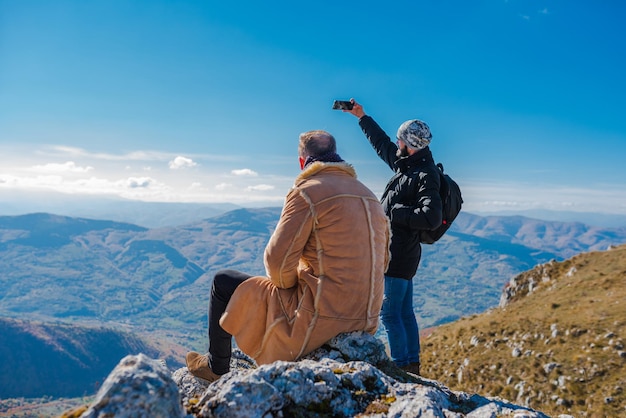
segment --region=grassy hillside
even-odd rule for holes
[[[505,291],[507,297],[498,308],[439,327],[422,340],[422,371],[425,377],[439,380],[453,389],[499,397],[543,411],[551,415],[570,414],[575,416],[604,417],[626,416],[626,348],[626,246],[619,246],[606,251],[581,254],[562,262],[552,262],[538,266],[513,278]]]

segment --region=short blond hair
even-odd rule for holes
[[[299,135],[299,144],[298,153],[300,157],[318,157],[328,153],[336,153],[336,141],[332,134],[323,130],[314,130],[302,133]]]

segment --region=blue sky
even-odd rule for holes
[[[322,128],[336,135],[340,155],[354,165],[360,178],[379,195],[391,173],[370,148],[353,116],[330,109],[333,99],[356,98],[392,137],[402,121],[416,117],[429,123],[433,134],[431,150],[462,187],[468,212],[539,209],[626,214],[626,61],[624,50],[626,3],[619,1],[530,0],[349,2],[238,1],[0,0],[0,193],[55,191],[90,196],[113,196],[150,201],[229,202],[245,205],[280,205],[299,170],[296,153],[299,132]]]

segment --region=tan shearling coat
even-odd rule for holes
[[[358,180],[352,166],[346,163],[330,163],[314,162],[306,167],[296,179],[295,184],[288,194],[277,226],[265,249],[264,259],[267,276],[255,276],[245,281],[236,289],[220,321],[221,326],[234,337],[239,348],[256,360],[257,364],[266,364],[278,360],[292,361],[312,351],[340,333],[361,330],[372,333],[376,332],[383,296],[384,276],[389,260],[389,231],[388,220],[378,200],[372,192]]]

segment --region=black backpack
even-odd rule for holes
[[[463,201],[460,189],[458,185],[449,175],[444,173],[444,169],[442,164],[438,162],[437,166],[440,171],[440,188],[439,192],[442,202],[443,220],[440,226],[433,230],[424,230],[420,231],[420,243],[433,244],[441,238],[450,227],[452,223],[460,212]]]

